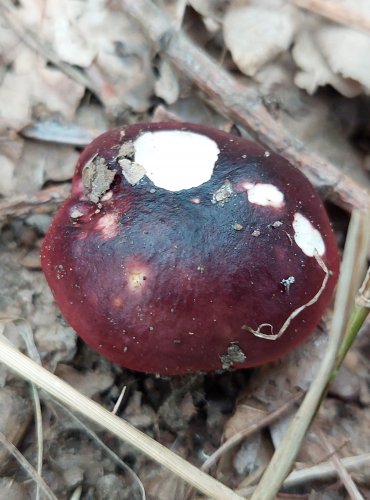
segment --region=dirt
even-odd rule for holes
[[[89,140],[109,128],[142,121],[175,120],[206,124],[249,138],[273,129],[273,121],[293,135],[298,150],[305,148],[334,165],[337,173],[358,186],[369,190],[370,132],[368,124],[370,83],[365,63],[369,45],[370,10],[346,0],[334,6],[334,17],[297,8],[295,1],[283,8],[281,0],[253,2],[195,0],[154,2],[171,21],[211,58],[236,81],[241,95],[226,96],[223,103],[196,80],[207,68],[198,67],[186,75],[175,55],[165,57],[166,45],[150,41],[150,18],[145,35],[119,2],[43,2],[28,0],[1,5],[0,31],[0,330],[22,352],[28,351],[19,325],[12,320],[23,317],[23,329],[30,328],[42,365],[112,412],[122,392],[116,414],[200,468],[221,444],[241,432],[255,430],[228,449],[211,469],[210,474],[248,498],[282,439],[301,397],[313,381],[327,344],[332,307],[307,344],[276,363],[249,370],[233,370],[245,355],[233,344],[221,359],[226,372],[168,379],[133,372],[109,363],[80,341],[61,315],[41,272],[39,257],[41,243],[56,209],[68,192],[77,156]],[[42,415],[43,464],[41,476],[57,499],[135,500],[143,498],[143,488],[151,500],[180,500],[189,497],[189,488],[182,480],[100,427],[72,413],[40,391]],[[320,464],[332,464],[332,448],[340,458],[370,454],[370,321],[366,322],[330,389],[300,450],[295,467],[302,470]],[[35,470],[40,447],[36,435],[36,420],[30,386],[0,363],[0,500],[36,499],[36,482],[30,479],[29,470],[6,451],[4,440],[11,442]],[[336,472],[280,489],[282,498],[348,499],[345,485]],[[111,185],[114,175],[99,157],[92,159],[83,176],[89,199],[98,204]],[[350,214],[326,199],[333,191],[324,168],[318,183],[330,214],[339,245],[343,248]],[[265,111],[252,119],[248,130],[239,122],[236,102],[244,102],[244,89],[257,92],[253,108],[263,103]],[[349,471],[363,498],[370,498],[370,461]],[[132,147],[118,152],[130,182],[134,183],[146,172],[132,162]],[[213,203],[226,204],[233,194],[227,182],[213,195]],[[243,36],[243,21],[256,27],[258,42],[246,47],[254,35]],[[284,39],[277,43],[274,35],[278,18],[284,24]],[[292,276],[282,281],[287,293],[293,290]],[[338,15],[363,8],[359,16]],[[274,421],[264,425],[265,418],[277,411]],[[234,231],[242,231],[241,221],[235,221]],[[251,236],[259,238],[262,229],[255,228]],[[268,11],[261,26],[259,20]]]
[[[104,159],[100,157],[95,157],[83,167],[82,176],[84,190],[87,198],[95,203],[99,202],[103,196],[109,189],[115,176],[115,172],[110,170]]]

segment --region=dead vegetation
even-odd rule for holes
[[[368,498],[370,494],[370,417],[369,322],[365,323],[350,351],[346,353],[369,309],[369,285],[363,285],[357,306],[353,302],[368,263],[370,230],[363,212],[369,207],[370,175],[370,63],[370,2],[285,0],[142,0],[100,1],[0,0],[0,317],[0,498],[117,499],[149,498],[162,500],[200,498],[200,491],[211,498],[273,498],[280,489],[280,498]],[[67,196],[76,159],[82,147],[109,127],[133,122],[170,119],[203,123],[254,138],[286,157],[309,177],[327,203],[341,247],[346,239],[345,258],[335,308],[329,311],[310,342],[278,363],[252,370],[168,380],[131,372],[110,364],[80,342],[59,313],[39,267],[39,246],[56,208]],[[341,344],[351,310],[347,342]]]

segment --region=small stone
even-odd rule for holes
[[[82,171],[82,180],[86,196],[91,201],[98,203],[102,197],[109,189],[115,177],[115,172],[109,169],[109,167],[104,158],[96,156],[86,163]]]
[[[232,343],[231,343],[227,349],[227,353],[221,356],[220,357],[221,362],[222,364],[222,368],[227,370],[233,367],[235,363],[241,363],[245,361],[246,360],[246,356],[238,344]]]
[[[255,237],[259,237],[261,233],[261,231],[257,229],[258,230],[254,230],[252,233],[252,236]]]
[[[289,276],[288,278],[282,279],[280,283],[282,284],[284,288],[286,293],[289,294],[290,289],[291,285],[295,283],[295,277],[293,276]]]
[[[70,212],[70,217],[74,219],[81,217],[84,214],[77,208],[72,208]]]
[[[243,227],[241,224],[237,223],[234,223],[236,224],[232,224],[234,225],[232,226],[234,230],[239,231],[240,231],[244,228]]]
[[[229,201],[230,198],[233,194],[234,193],[231,182],[227,179],[224,184],[213,194],[212,199],[212,203],[216,204],[216,203],[221,205],[222,206],[223,206],[225,202]]]
[[[283,223],[280,221],[276,221],[270,225],[272,226],[270,227],[277,228],[279,227],[282,226]]]

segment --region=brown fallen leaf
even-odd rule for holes
[[[294,8],[286,5],[276,9],[262,5],[237,5],[231,5],[223,20],[223,33],[226,46],[231,52],[234,62],[242,72],[249,76],[254,76],[261,67],[282,52],[287,50],[292,42],[294,34],[298,26],[298,17]]]

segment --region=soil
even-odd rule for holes
[[[142,121],[175,120],[200,123],[256,139],[291,159],[311,177],[327,205],[340,248],[344,246],[351,210],[366,203],[370,190],[370,81],[365,62],[370,50],[370,1],[357,6],[348,0],[333,4],[333,10],[324,12],[317,2],[175,0],[140,1],[160,9],[158,17],[148,15],[146,25],[129,2],[84,2],[27,0],[1,5],[0,39],[0,330],[21,352],[27,352],[24,336],[30,332],[43,366],[80,391],[200,468],[224,442],[241,433],[247,435],[225,450],[208,472],[248,499],[281,440],[301,399],[315,376],[327,344],[332,308],[327,313],[308,343],[275,364],[248,370],[232,370],[244,355],[231,345],[224,357],[225,372],[168,379],[134,372],[109,363],[83,343],[62,317],[40,269],[39,250],[54,213],[67,194],[79,152],[91,139],[109,128]],[[97,425],[71,412],[40,391],[43,435],[43,479],[57,499],[135,500],[143,498],[165,500],[200,498],[185,482]],[[355,465],[348,470],[361,498],[370,498],[370,322],[366,321],[319,410],[296,459],[295,471],[323,464],[333,471],[304,477],[281,488],[278,498],[327,499],[349,499],[348,482],[339,476],[332,457],[355,457]],[[37,467],[36,413],[30,386],[0,363],[0,500],[37,499],[37,481],[31,480],[26,464]],[[165,37],[157,20],[169,18],[174,32],[184,35],[203,52],[205,63],[190,71],[179,57],[175,34]],[[216,60],[222,79],[225,72],[240,93],[221,97],[201,77]],[[94,202],[104,195],[113,180],[110,172],[98,179],[92,171],[87,182]],[[243,36],[243,26],[255,26],[256,43],[247,48],[251,35]],[[274,34],[278,15],[285,34],[277,44]],[[247,127],[243,102],[251,103],[251,92],[255,98]],[[12,442],[26,461],[20,462],[4,443]],[[225,203],[230,194],[226,188],[214,202]],[[164,36],[154,43],[153,25]],[[130,151],[119,152],[129,158]],[[252,236],[261,235],[257,227]]]

